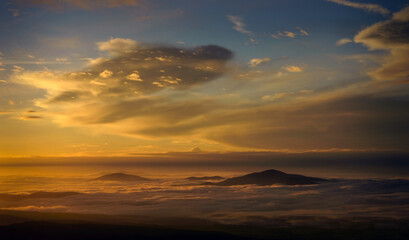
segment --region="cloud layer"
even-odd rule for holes
[[[165,178],[146,184],[131,184],[112,182],[101,183],[89,182],[84,178],[48,178],[40,179],[24,178],[28,185],[20,185],[26,188],[33,187],[29,180],[40,181],[42,189],[57,189],[63,184],[68,191],[75,190],[79,192],[35,192],[31,194],[21,193],[12,193],[0,194],[0,208],[11,210],[30,210],[50,212],[93,213],[116,215],[132,215],[156,217],[189,217],[205,219],[230,224],[241,224],[250,221],[254,224],[276,224],[270,219],[276,217],[302,216],[327,217],[334,219],[346,217],[375,217],[405,219],[409,210],[407,204],[408,200],[409,182],[401,179],[357,180],[350,180],[336,179],[318,185],[300,186],[257,186],[249,185],[230,187],[203,186],[178,178]],[[24,183],[13,177],[2,177],[4,186],[18,180],[20,184]],[[261,218],[265,218],[265,221],[257,222]],[[25,191],[18,188],[13,191]]]

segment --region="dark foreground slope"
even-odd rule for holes
[[[208,183],[208,184],[220,186],[246,185],[248,184],[265,185],[271,185],[275,184],[286,185],[305,185],[316,184],[320,182],[325,181],[325,179],[310,177],[305,176],[296,174],[289,174],[276,170],[272,169],[267,171],[253,173],[238,177],[233,177],[217,183]]]
[[[188,239],[203,240],[207,239],[214,240],[248,240],[265,239],[288,240],[342,240],[346,239],[365,240],[404,240],[409,239],[408,223],[396,223],[390,224],[376,223],[352,224],[347,227],[337,227],[333,228],[314,226],[299,226],[281,227],[265,229],[256,227],[250,225],[232,226],[233,225],[220,226],[221,230],[211,231],[168,228],[162,227],[111,225],[105,224],[83,223],[60,223],[35,221],[37,222],[27,222],[5,226],[0,226],[0,235],[2,240],[20,240],[24,239],[37,240],[92,240],[96,239],[101,240],[120,240],[141,239],[145,240],[174,239],[181,240]],[[244,234],[237,233],[245,230]]]
[[[264,239],[289,240],[341,240],[345,239],[368,240],[404,240],[409,239],[409,219],[355,217],[342,218],[305,216],[287,216],[262,219],[258,218],[251,221],[238,224],[225,224],[213,221],[201,219],[167,218],[154,218],[147,216],[126,216],[59,213],[48,213],[0,210],[0,240],[7,240],[72,240],[108,240],[141,239],[145,240],[168,239],[182,240],[186,239],[237,240]]]
[[[148,240],[171,239],[176,239],[180,240],[189,239],[195,239],[199,240],[210,239],[223,239],[227,240],[231,239],[244,240],[250,240],[255,238],[243,237],[221,232],[207,231],[184,230],[156,227],[146,227],[130,226],[112,225],[87,223],[79,224],[68,224],[48,222],[25,222],[23,223],[15,224],[8,226],[0,226],[0,233],[1,239],[8,240],[20,239],[41,240],[92,240],[96,239],[101,240],[118,240],[141,239]]]

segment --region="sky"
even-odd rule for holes
[[[302,153],[311,152],[368,152],[374,156],[378,152],[406,153],[409,145],[409,6],[406,0],[379,1],[353,0],[206,0],[202,1],[182,0],[98,0],[90,1],[68,0],[55,1],[39,0],[3,0],[0,5],[0,157],[7,158],[41,156],[49,157],[130,156],[141,154],[159,154],[171,152],[191,153],[258,152]]]

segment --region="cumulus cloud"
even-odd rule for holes
[[[302,67],[296,66],[294,65],[291,65],[283,67],[283,69],[289,72],[294,73],[302,72],[304,68]]]
[[[331,2],[346,6],[355,8],[360,9],[362,9],[366,11],[377,13],[384,15],[388,15],[389,14],[389,10],[385,8],[378,4],[359,3],[349,1],[345,0],[328,0],[326,1]]]
[[[103,78],[108,78],[112,76],[113,74],[113,72],[108,70],[105,70],[98,75]]]
[[[336,42],[336,46],[338,46],[345,45],[345,44],[353,42],[351,39],[347,38],[343,38],[341,39]]]
[[[68,9],[72,8],[77,9],[92,10],[102,8],[112,8],[126,6],[139,6],[142,1],[140,0],[61,0],[57,1],[43,0],[15,0],[14,2],[21,6],[40,6],[49,9],[57,10]]]
[[[131,39],[115,38],[111,38],[110,40],[102,42],[97,43],[99,50],[104,51],[106,51],[113,55],[118,55],[128,53],[130,53],[136,50],[139,44],[135,41]]]
[[[265,58],[256,58],[252,59],[249,61],[249,65],[252,67],[255,67],[259,65],[264,64],[271,61],[271,59],[267,57]]]
[[[390,80],[407,82],[409,75],[409,7],[407,7],[394,14],[392,18],[386,21],[377,23],[366,28],[357,34],[354,39],[355,42],[364,44],[366,46],[371,50],[383,50],[391,52],[384,60],[384,65],[369,74],[376,80]]]
[[[228,18],[234,25],[233,29],[244,34],[250,35],[254,34],[253,33],[245,28],[247,27],[246,25],[243,21],[241,17],[237,16],[227,15]]]

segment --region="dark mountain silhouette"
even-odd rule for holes
[[[217,183],[206,183],[204,184],[211,185],[223,186],[244,185],[250,184],[263,185],[283,184],[286,185],[303,185],[316,184],[320,182],[325,181],[325,179],[318,178],[308,177],[302,175],[294,174],[289,174],[276,170],[272,169],[267,171],[253,173],[238,177],[233,177]]]
[[[36,192],[29,194],[0,194],[0,200],[7,201],[20,201],[28,199],[32,199],[51,198],[60,198],[68,196],[81,194],[82,193],[74,192],[43,192],[39,191],[41,192]]]
[[[209,180],[221,180],[225,178],[218,176],[205,176],[203,177],[189,177],[185,179],[187,180],[194,181]]]
[[[150,179],[141,177],[140,176],[122,173],[113,173],[111,174],[103,175],[103,176],[90,180],[93,181],[111,181],[130,182],[138,182],[151,181]]]

